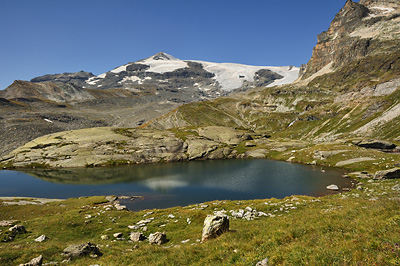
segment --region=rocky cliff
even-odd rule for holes
[[[324,69],[325,72],[340,68],[355,60],[371,55],[396,51],[399,47],[400,31],[400,5],[398,1],[370,0],[361,1],[358,3],[348,0],[344,6],[334,18],[328,30],[318,35],[317,42],[311,58],[302,74],[302,78],[305,79]]]

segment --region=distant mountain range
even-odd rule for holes
[[[286,84],[290,83],[297,79],[300,68],[291,66],[282,67],[251,66],[242,64],[226,63],[214,63],[202,61],[190,60],[181,60],[164,52],[160,52],[148,58],[120,66],[112,70],[97,76],[87,72],[66,73],[62,74],[50,74],[34,78],[30,81],[36,83],[41,82],[72,83],[83,88],[94,89],[124,89],[134,92],[146,92],[150,90],[179,92],[181,94],[188,94],[187,101],[203,99],[210,99],[229,94],[231,92],[237,90],[243,90],[254,87],[261,86],[270,86]]]

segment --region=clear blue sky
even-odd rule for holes
[[[16,79],[27,80],[40,75],[84,70],[97,75],[124,64],[146,58],[158,52],[163,51],[181,59],[195,59],[214,62],[230,62],[254,65],[292,65],[299,66],[309,60],[318,34],[327,29],[334,16],[347,0],[331,0],[327,1],[315,0],[288,0],[282,1],[258,0],[96,0],[0,0],[0,89],[4,89]]]

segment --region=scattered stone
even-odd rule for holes
[[[184,244],[190,241],[190,239],[187,239],[180,242],[183,244]]]
[[[124,205],[118,204],[113,205],[115,206],[115,207],[118,211],[127,210],[127,207]]]
[[[400,185],[398,184],[394,186],[393,185],[392,190],[400,191]]]
[[[374,179],[393,179],[400,178],[400,168],[394,168],[392,169],[380,171],[377,171],[374,176]]]
[[[108,240],[109,238],[110,237],[106,235],[102,235],[101,238],[103,240]]]
[[[215,238],[225,232],[229,231],[229,220],[227,216],[222,216],[208,215],[205,219],[202,234],[202,242],[209,239]]]
[[[135,225],[129,225],[128,228],[132,230],[136,230],[139,229],[139,226]]]
[[[337,185],[333,184],[326,187],[328,190],[336,191],[339,191],[339,187]]]
[[[70,257],[68,258],[75,257],[88,256],[88,255],[96,257],[97,256],[101,256],[102,254],[100,250],[96,245],[89,242],[88,243],[76,244],[70,245],[66,248],[63,251],[63,256]]]
[[[144,226],[142,229],[143,232],[147,232],[148,230],[147,226]]]
[[[4,221],[0,221],[0,227],[8,227],[13,225],[18,221],[16,220],[2,220]]]
[[[24,264],[20,264],[19,266],[41,266],[43,262],[43,256],[41,255],[33,259],[29,262]]]
[[[39,242],[43,242],[49,238],[45,235],[42,235],[40,236],[33,241]]]
[[[130,235],[130,239],[134,242],[144,241],[146,239],[144,235],[142,234],[144,233],[138,232],[132,232]]]
[[[20,225],[16,225],[14,226],[10,228],[9,227],[9,231],[15,234],[23,234],[27,232],[24,226]]]
[[[168,217],[169,218],[173,219],[174,217],[175,219],[175,216],[171,214],[169,214]]]
[[[123,234],[119,232],[118,233],[114,233],[113,236],[116,238],[122,238]]]
[[[268,258],[263,259],[265,260],[260,261],[255,265],[257,266],[268,266],[268,260],[269,262]]]
[[[149,242],[150,244],[154,244],[161,245],[167,242],[166,234],[165,233],[157,232],[156,233],[150,234],[149,237]]]

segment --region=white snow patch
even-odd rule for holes
[[[135,76],[128,76],[124,77],[121,81],[117,82],[121,84],[126,82],[129,81],[133,82],[137,81],[140,81],[141,79],[139,77]]]
[[[99,78],[104,79],[106,76],[107,72],[102,74],[101,74],[96,77]]]
[[[114,69],[109,72],[115,73],[119,73],[123,71],[126,71],[126,69],[129,64],[128,64],[121,66]]]
[[[268,87],[277,85],[281,85],[290,83],[297,79],[300,68],[296,67],[291,67],[287,66],[283,67],[256,66],[252,66],[240,64],[232,63],[216,63],[194,60],[192,61],[202,64],[204,69],[209,72],[214,73],[216,81],[221,85],[222,89],[228,91],[239,88],[243,85],[243,81],[253,82],[255,73],[262,69],[268,69],[279,74],[283,76],[283,78],[272,83]]]

